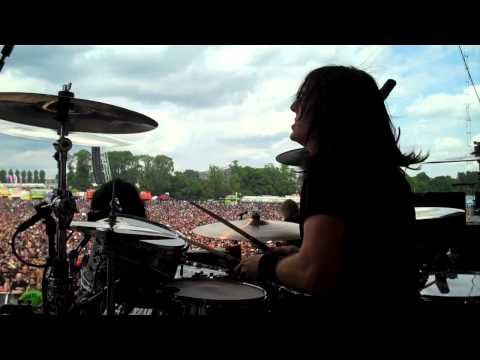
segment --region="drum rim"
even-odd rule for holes
[[[257,302],[265,302],[267,295],[267,291],[261,287],[250,283],[243,282],[237,281],[230,279],[215,279],[206,278],[208,279],[200,278],[182,278],[180,279],[175,279],[171,282],[166,285],[166,287],[174,287],[172,284],[176,282],[183,281],[190,281],[194,282],[201,281],[217,281],[228,282],[233,283],[237,285],[242,285],[254,288],[258,290],[262,293],[262,296],[254,299],[237,299],[233,300],[221,299],[215,299],[195,298],[190,296],[186,296],[174,294],[172,298],[193,303],[197,303],[210,304],[214,303],[229,304],[252,303]]]
[[[421,298],[430,300],[430,299],[448,302],[448,301],[469,300],[475,300],[480,301],[480,295],[472,296],[449,296],[448,294],[444,295],[431,295],[427,294],[427,295],[421,293],[421,290],[420,292],[420,296]],[[457,273],[457,275],[469,275],[480,276],[480,271],[462,271]],[[431,272],[433,273],[428,273],[429,277],[434,275],[435,273]],[[479,288],[480,286],[480,277],[479,279]],[[453,280],[455,279],[451,279],[449,280]]]

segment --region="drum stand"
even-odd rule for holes
[[[67,240],[66,234],[74,215],[77,211],[76,204],[70,191],[67,190],[66,172],[67,156],[68,152],[72,147],[72,142],[66,137],[68,134],[68,129],[67,125],[71,104],[70,100],[74,97],[74,93],[70,92],[71,84],[63,86],[63,90],[58,93],[58,100],[56,112],[56,119],[59,123],[59,128],[58,133],[60,137],[53,145],[56,151],[54,157],[57,162],[58,170],[58,187],[51,201],[51,207],[56,217],[55,241],[53,246],[49,246],[49,255],[48,260],[51,267],[52,271],[45,280],[45,286],[43,290],[44,308],[44,314],[61,315],[66,314],[70,306],[70,292],[66,244]]]

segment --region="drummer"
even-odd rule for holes
[[[290,139],[302,145],[308,152],[301,194],[300,217],[301,247],[285,246],[273,249],[271,253],[244,258],[237,269],[242,278],[275,281],[295,290],[314,295],[317,299],[327,302],[353,304],[384,304],[385,300],[403,304],[415,303],[418,298],[416,283],[417,270],[413,261],[414,244],[409,232],[415,218],[412,193],[401,167],[409,167],[424,160],[425,156],[413,153],[403,154],[398,147],[399,136],[393,127],[375,80],[367,73],[352,67],[338,66],[326,66],[314,70],[308,74],[298,90],[290,110],[296,114]],[[390,199],[386,206],[384,199]]]

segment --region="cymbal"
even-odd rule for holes
[[[426,220],[444,218],[448,217],[461,216],[465,214],[465,210],[461,209],[445,207],[415,207],[416,220]]]
[[[306,159],[308,155],[308,151],[307,150],[303,148],[299,148],[282,153],[276,156],[276,159],[279,163],[291,166],[302,166],[305,162]]]
[[[467,155],[468,156],[453,158],[442,160],[440,160],[426,161],[421,164],[429,164],[448,163],[463,162],[480,161],[480,157]]]
[[[129,110],[120,107],[94,101],[72,98],[67,125],[68,132],[110,133],[113,134],[120,134],[139,133],[149,131],[155,129],[158,125],[156,121],[142,114]],[[58,97],[54,95],[50,95],[30,93],[24,93],[6,92],[0,94],[0,119],[6,120],[11,122],[51,129],[58,130],[59,125],[55,117]]]
[[[264,243],[268,241],[291,241],[300,239],[300,230],[298,224],[284,221],[262,220],[259,223],[250,218],[245,220],[231,221],[231,223]],[[247,239],[232,229],[219,222],[201,226],[194,229],[193,232],[199,235],[212,238],[228,240],[247,241]]]
[[[177,239],[178,237],[176,233],[168,230],[160,226],[157,226],[151,223],[128,218],[120,216],[116,217],[117,223],[113,226],[112,230],[114,233],[128,235],[134,235],[148,238],[171,239]],[[103,219],[95,222],[89,221],[72,221],[70,225],[72,230],[79,231],[89,234],[95,234],[96,230],[106,230],[110,228],[109,219]]]
[[[29,126],[11,123],[11,122],[0,120],[0,134],[2,134],[22,138],[42,141],[57,140],[58,136],[56,130],[42,128],[34,126]],[[74,132],[67,135],[73,144],[94,147],[115,147],[132,145],[131,142],[111,136],[91,133],[82,133]]]

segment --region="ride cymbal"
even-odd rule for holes
[[[269,220],[261,220],[258,222],[251,218],[245,220],[231,221],[231,223],[246,232],[260,241],[264,243],[268,241],[291,241],[300,239],[300,233],[299,224],[290,222]],[[222,223],[215,223],[211,224],[205,225],[193,229],[193,232],[199,235],[212,238],[228,240],[247,241],[246,238]]]
[[[155,129],[158,125],[156,121],[142,114],[116,106],[98,102],[87,100],[72,98],[67,125],[68,132],[78,132],[101,133],[120,134],[139,133],[149,131]],[[50,95],[30,93],[24,93],[6,92],[0,94],[0,119],[12,122],[17,123],[51,129],[58,130],[59,124],[55,117],[58,101],[58,97],[54,95]]]
[[[296,166],[300,167],[304,165],[309,153],[308,152],[305,148],[299,148],[282,153],[276,156],[276,161],[282,164],[288,165],[291,166]]]

